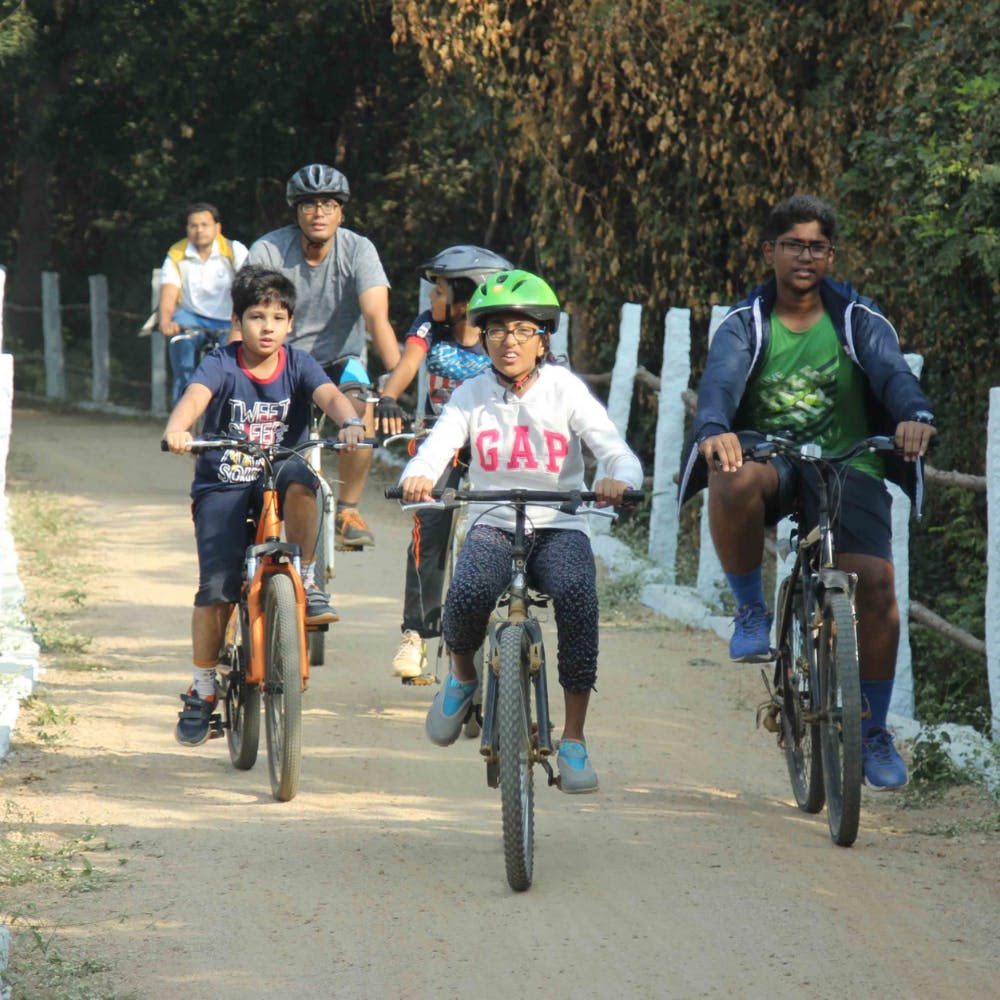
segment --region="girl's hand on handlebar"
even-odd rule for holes
[[[426,477],[412,476],[403,480],[400,484],[402,491],[402,502],[407,503],[433,502],[432,491],[435,485],[434,481]]]
[[[188,430],[164,432],[163,439],[170,452],[177,454],[185,453],[188,449],[188,444],[192,439],[192,435]]]
[[[346,445],[346,450],[350,452],[354,451],[357,444],[365,440],[366,434],[366,429],[363,425],[355,424],[350,424],[341,428],[338,434],[338,440]]]
[[[708,464],[710,471],[719,470],[725,472],[735,472],[743,466],[743,453],[741,444],[737,435],[731,432],[727,432],[722,434],[710,436],[699,443],[699,450]]]
[[[622,504],[625,490],[629,488],[625,482],[609,478],[605,478],[594,482],[593,491],[598,495],[594,505],[600,508],[611,506],[618,506]]]
[[[916,421],[903,421],[898,424],[895,433],[895,441],[897,445],[903,452],[904,459],[911,462],[925,455],[931,440],[937,432],[935,428],[928,424]]]

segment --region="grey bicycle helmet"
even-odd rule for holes
[[[337,169],[325,164],[314,163],[303,167],[296,171],[286,183],[286,199],[289,206],[293,207],[303,200],[324,196],[333,197],[343,205],[349,200],[350,194],[347,178]]]
[[[483,284],[490,275],[502,270],[510,270],[514,267],[510,262],[495,252],[474,245],[455,245],[441,251],[425,263],[421,264],[419,270],[422,276],[432,282],[438,277],[443,277],[449,280],[460,278],[470,279],[476,287]]]

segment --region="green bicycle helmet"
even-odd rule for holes
[[[498,313],[509,313],[520,314],[545,326],[551,330],[558,324],[560,309],[559,301],[549,285],[541,278],[527,271],[516,269],[495,273],[479,286],[469,302],[467,313],[469,320],[477,326],[482,327],[486,317]]]

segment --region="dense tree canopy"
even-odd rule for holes
[[[482,242],[547,275],[573,315],[575,365],[606,368],[622,301],[646,306],[642,361],[656,370],[665,308],[686,305],[702,326],[713,303],[734,301],[761,278],[760,226],[775,199],[803,189],[828,197],[840,211],[837,269],[882,303],[908,348],[926,355],[925,379],[945,428],[936,464],[981,473],[987,390],[1000,376],[997,312],[1000,280],[1000,7],[939,0],[796,0],[778,5],[764,0],[341,0],[0,0],[0,261],[10,268],[8,299],[16,307],[37,303],[40,270],[59,271],[68,299],[92,272],[109,274],[113,306],[138,313],[148,308],[148,274],[180,231],[182,206],[200,198],[220,204],[227,233],[247,242],[285,219],[283,182],[296,166],[316,160],[335,162],[349,176],[354,194],[346,223],[375,239],[393,279],[393,322],[404,329],[415,307],[417,263],[450,242]],[[933,555],[916,579],[953,602],[957,623],[981,631],[981,602],[964,599],[984,534],[968,494],[941,500],[931,523],[949,524],[950,549],[924,539]],[[10,309],[7,341],[20,351],[39,339],[36,315]],[[114,331],[119,366],[145,371],[132,323]],[[655,407],[637,407],[633,439],[645,449]]]

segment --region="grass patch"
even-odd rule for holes
[[[10,928],[12,937],[10,963],[2,982],[11,989],[13,997],[51,998],[61,1000],[113,1000],[116,996],[105,973],[110,971],[107,966],[73,950],[61,940],[58,931],[36,917],[33,908],[17,904],[18,890],[26,886],[34,898],[40,890],[52,890],[60,899],[99,890],[118,880],[118,874],[95,862],[115,848],[91,826],[72,836],[36,829],[31,818],[8,800],[0,830],[0,895],[4,900],[0,920]],[[118,858],[118,866],[124,866],[125,858]]]
[[[26,589],[25,613],[32,623],[40,649],[52,658],[52,666],[71,669],[92,669],[98,665],[84,656],[91,644],[91,638],[77,633],[73,620],[88,601],[88,584],[95,571],[92,538],[78,513],[67,506],[65,497],[41,491],[18,491],[12,489],[9,496],[11,530],[21,557],[17,571]]]

